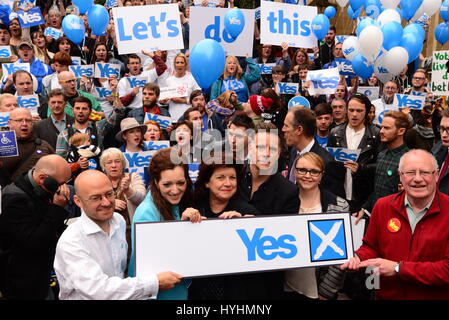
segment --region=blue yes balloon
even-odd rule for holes
[[[245,19],[243,14],[241,10],[237,8],[233,8],[227,12],[224,18],[224,27],[225,29],[232,38],[235,39],[240,35],[244,28],[245,24]]]
[[[331,19],[336,15],[336,11],[335,7],[331,6],[329,6],[325,9],[324,14],[330,19]]]
[[[443,2],[440,8],[440,15],[442,19],[446,22],[449,21],[449,0],[447,0]]]
[[[93,6],[94,0],[73,0],[72,3],[76,6],[78,7],[80,14],[84,15],[89,9]]]
[[[355,73],[359,76],[364,79],[367,79],[371,77],[374,72],[374,68],[373,65],[369,65],[366,58],[361,55],[362,54],[358,54],[353,58],[352,63],[353,69]]]
[[[361,8],[365,3],[365,0],[349,0],[349,3],[351,7],[355,10],[357,10]]]
[[[107,27],[109,23],[109,15],[106,8],[100,5],[94,5],[89,10],[87,14],[87,18],[89,25],[92,30],[93,34],[97,36],[101,36],[103,34]]]
[[[225,64],[225,53],[221,45],[217,41],[210,39],[206,39],[197,43],[190,52],[189,60],[191,73],[198,84],[201,88],[206,89],[210,87],[213,83],[223,72]]]
[[[423,0],[401,0],[400,4],[401,10],[402,8],[404,18],[408,21],[412,18],[420,7],[423,2]]]
[[[70,40],[76,44],[80,44],[83,40],[85,35],[85,28],[84,23],[80,17],[73,14],[68,14],[70,15],[65,16],[63,20],[62,21],[62,29],[64,33]]]
[[[375,19],[380,15],[382,6],[380,2],[380,0],[366,0],[365,5],[365,11],[367,16],[372,18]]]
[[[408,63],[409,63],[417,59],[423,48],[423,42],[420,37],[421,36],[417,35],[410,33],[407,33],[403,34],[400,44],[400,46],[406,49],[409,55],[409,59]]]
[[[442,22],[436,27],[435,32],[435,37],[440,44],[444,45],[449,39],[449,23],[447,22]]]
[[[424,28],[420,25],[416,23],[411,23],[404,28],[403,31],[404,34],[409,33],[414,34],[415,36],[419,36],[424,42],[425,36],[425,32]]]
[[[329,19],[326,15],[322,14],[319,14],[313,19],[312,24],[312,30],[318,40],[323,40],[326,35],[327,34],[330,27],[330,23]]]
[[[352,7],[350,6],[348,6],[347,13],[350,18],[354,20],[359,16],[361,12],[361,8],[358,8],[360,9],[354,11]]]
[[[357,26],[356,31],[356,35],[359,36],[360,36],[360,33],[367,27],[371,25],[377,25],[377,23],[371,18],[366,18],[362,20],[361,20]]]
[[[381,28],[383,35],[383,48],[387,50],[391,50],[390,49],[399,45],[403,34],[403,30],[402,25],[397,22],[393,21],[386,24]]]

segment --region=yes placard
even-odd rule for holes
[[[322,70],[310,71],[307,74],[307,79],[310,83],[308,90],[310,95],[323,94],[331,94],[335,93],[340,80],[340,76],[338,68],[333,68],[331,69],[326,69]]]
[[[158,115],[150,113],[146,113],[145,116],[145,121],[152,120],[158,122],[161,128],[164,129],[168,128],[172,123],[172,119],[169,117]]]
[[[426,97],[424,96],[411,95],[395,94],[393,104],[399,108],[408,108],[416,110],[420,110],[424,108]]]
[[[357,161],[359,154],[360,156],[361,149],[353,150],[343,148],[327,147],[327,151],[333,156],[336,161],[340,162],[353,161]]]
[[[11,75],[15,72],[19,70],[24,70],[30,72],[30,64],[28,63],[3,63],[2,66],[3,76],[6,76]]]
[[[84,76],[90,78],[94,77],[94,65],[71,65],[70,67],[69,65],[69,69],[74,75],[76,79],[81,78]]]
[[[276,92],[280,94],[294,94],[298,93],[299,89],[299,84],[297,83],[282,82],[278,82],[276,86]]]
[[[94,77],[97,78],[109,78],[114,76],[118,79],[120,76],[120,65],[107,63],[98,63],[98,61],[95,65],[95,72]]]

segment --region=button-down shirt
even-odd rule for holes
[[[405,201],[404,199],[405,206],[409,221],[412,232],[413,235],[415,228],[417,224],[423,217],[427,212],[433,202],[434,196],[421,211],[417,213],[413,210],[412,206],[409,201],[407,196],[405,196]]]
[[[353,129],[348,125],[346,128],[346,132],[347,148],[351,150],[356,150],[359,146],[362,139],[365,133],[366,129],[366,127],[365,126],[362,130],[356,131]],[[353,199],[353,195],[352,184],[353,180],[352,177],[352,173],[350,169],[346,169],[346,177],[344,185],[345,189],[346,199],[351,200]]]
[[[126,222],[120,214],[115,213],[110,221],[110,230],[108,235],[101,228],[83,212],[81,217],[67,228],[59,240],[57,246],[54,267],[60,286],[59,299],[64,300],[114,300],[137,299],[147,299],[151,296],[156,296],[158,292],[158,281],[156,275],[149,275],[144,278],[124,278],[124,273],[126,266],[127,253],[126,232]]]
[[[51,115],[51,119],[53,123],[60,133],[61,132],[66,128],[67,121],[66,116],[65,114],[64,117],[64,118],[60,120],[58,120],[54,119],[53,115]]]

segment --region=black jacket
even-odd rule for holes
[[[436,159],[440,170],[442,169],[444,162],[448,152],[448,147],[443,146],[441,142],[441,141],[436,144],[432,150],[432,153]],[[439,184],[439,190],[444,193],[448,195],[449,195],[449,169],[444,172],[443,172],[439,174],[443,174],[443,176]]]
[[[9,299],[37,299],[42,300],[46,298],[49,289],[50,273],[52,269],[56,246],[58,238],[65,228],[64,221],[68,216],[68,212],[62,208],[49,202],[49,198],[39,194],[31,183],[27,172],[17,178],[16,182],[9,185],[2,191],[2,213],[0,217],[0,258],[0,280],[2,293]]]
[[[36,136],[41,139],[47,141],[56,151],[57,138],[60,132],[53,123],[51,116],[47,118],[39,121],[33,126],[33,130]],[[66,114],[66,126],[74,124],[74,118]]]
[[[374,187],[374,177],[377,159],[377,155],[381,150],[381,146],[379,134],[379,128],[373,125],[366,126],[364,135],[358,147],[361,151],[361,152],[357,160],[359,167],[358,171],[353,176],[353,201],[350,203],[352,212],[358,211],[363,204],[373,191]],[[348,124],[345,123],[331,130],[327,146],[330,147],[336,147],[347,148],[346,129]],[[346,169],[343,164],[343,163],[335,161],[331,163],[329,168],[335,176],[342,181],[341,185],[337,189],[330,190],[335,194],[347,200],[344,188],[344,182],[346,173]]]

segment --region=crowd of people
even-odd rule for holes
[[[227,56],[223,73],[209,88],[200,88],[189,70],[188,46],[190,1],[178,1],[185,42],[185,49],[119,55],[112,14],[104,37],[91,34],[85,15],[86,33],[84,41],[78,45],[63,35],[57,39],[43,35],[46,27],[61,29],[62,18],[73,9],[69,0],[36,1],[45,18],[45,25],[21,29],[19,19],[13,17],[8,24],[0,24],[0,46],[10,46],[12,55],[0,62],[29,63],[30,71],[20,70],[2,77],[0,85],[0,114],[7,114],[9,119],[0,132],[14,131],[19,155],[0,158],[1,213],[0,218],[0,293],[5,299],[168,299],[172,300],[283,299],[288,300],[329,299],[449,299],[448,227],[449,185],[449,112],[445,98],[434,96],[429,88],[429,62],[422,56],[393,78],[383,84],[374,74],[365,81],[354,74],[342,76],[334,94],[326,95],[309,95],[308,71],[336,67],[335,59],[343,59],[342,43],[336,43],[337,28],[331,26],[324,40],[312,49],[290,48],[286,42],[279,46],[261,43],[256,21],[253,57]],[[364,219],[367,226],[363,244],[345,264],[256,273],[186,279],[174,269],[138,278],[135,268],[134,224],[142,222],[188,220],[196,224],[208,219],[336,212],[353,214],[357,221]],[[84,76],[77,78],[69,68],[76,60],[82,64],[108,63],[120,65],[120,75],[102,79]],[[394,106],[396,93],[425,96],[425,105],[420,111]],[[148,165],[140,172],[130,170],[127,155],[143,154],[152,151]],[[338,160],[328,151],[329,147],[360,151],[356,160]],[[367,267],[373,267],[380,280],[380,287],[373,290],[365,285]],[[168,3],[160,0],[118,0],[119,7]],[[19,106],[21,96],[36,95],[40,101],[36,110]],[[296,83],[299,88],[297,94],[279,94],[278,82]],[[183,87],[184,97],[161,97],[161,88]],[[311,106],[288,107],[288,103],[295,96],[305,97]],[[378,88],[379,96],[366,96],[358,87]],[[133,87],[128,79],[136,76],[147,81],[143,87]],[[275,64],[270,74],[261,74],[258,64]],[[223,1],[217,6],[231,9],[235,1]],[[168,143],[156,151],[155,142]],[[172,118],[168,126],[159,119]]]

